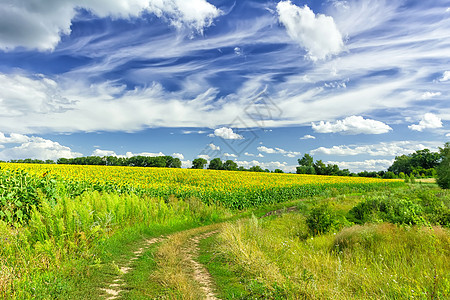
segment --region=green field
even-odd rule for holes
[[[203,299],[207,292],[221,299],[408,299],[446,299],[450,289],[449,264],[450,250],[450,193],[431,183],[404,184],[400,181],[391,181],[304,175],[252,173],[200,170],[173,170],[150,168],[60,166],[1,164],[0,174],[0,298],[15,299],[95,299],[113,297],[128,299]]]

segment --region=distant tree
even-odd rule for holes
[[[195,169],[204,169],[205,165],[207,164],[207,160],[203,158],[197,158],[192,161],[192,168]]]
[[[274,173],[285,173],[280,169],[276,169],[275,168]]]
[[[209,164],[208,169],[218,170],[222,170],[223,168],[223,164],[221,159],[219,158],[215,158],[211,160]]]
[[[313,166],[314,160],[313,162],[313,157],[308,154],[306,154],[300,159],[298,159],[298,162],[300,166],[304,166],[308,167]]]
[[[264,172],[264,170],[259,166],[253,166],[249,168],[249,171],[254,172]]]
[[[450,143],[447,142],[444,146],[444,148],[439,148],[439,152],[441,157],[441,161],[436,170],[437,176],[437,182],[440,187],[444,189],[449,189],[450,187]]]
[[[402,172],[406,174],[410,174],[412,172],[412,168],[411,157],[406,155],[401,155],[403,156],[399,156],[395,157],[394,163],[388,169],[388,171],[390,171],[398,175],[401,171]]]
[[[235,171],[239,168],[238,167],[237,163],[231,160],[227,160],[223,165],[223,168],[224,170]]]

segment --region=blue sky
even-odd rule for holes
[[[195,157],[233,159],[246,168],[256,164],[266,168],[294,171],[298,160],[304,153],[353,171],[386,169],[397,155],[407,154],[423,148],[436,149],[450,139],[450,1],[323,0],[319,1],[107,0],[0,0],[0,159],[36,158],[45,159],[94,155],[172,155],[181,158],[186,168]]]

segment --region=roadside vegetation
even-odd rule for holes
[[[277,299],[412,298],[446,299],[449,294],[450,280],[448,273],[450,252],[450,193],[431,183],[406,184],[401,180],[288,174],[237,172],[159,168],[2,163],[0,167],[0,299],[106,299],[111,296],[127,299],[144,299],[162,297],[180,299],[200,299],[207,293],[225,299]]]
[[[254,217],[225,224],[220,234],[202,242],[203,260],[218,284],[217,294],[222,299],[447,299],[450,294],[450,230],[450,193],[439,189],[420,186],[374,192],[364,195],[341,195],[334,198],[323,198],[299,202],[297,212],[283,213],[265,218]]]

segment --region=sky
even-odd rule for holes
[[[245,167],[257,166],[294,172],[297,160],[305,154],[356,172],[386,170],[396,157],[426,148],[436,151],[450,139],[450,0],[442,0],[322,0],[263,1],[184,0],[0,0],[0,160],[28,158],[52,159],[94,155],[104,156],[169,155],[180,158],[187,168],[196,157],[230,159]]]

